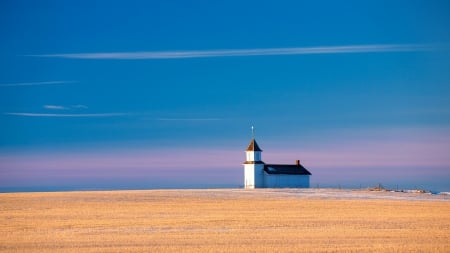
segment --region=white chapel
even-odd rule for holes
[[[311,173],[301,165],[298,159],[295,164],[267,164],[262,161],[261,156],[262,151],[253,137],[246,151],[246,161],[243,163],[244,167],[244,175],[245,179],[244,186],[249,189],[256,188],[308,188],[310,185],[310,179]]]

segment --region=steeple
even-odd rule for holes
[[[246,164],[263,163],[261,159],[261,155],[262,151],[258,145],[255,139],[254,134],[254,128],[253,126],[251,127],[252,131],[252,138],[245,152],[246,152]]]
[[[264,184],[263,179],[263,171],[265,165],[261,158],[262,151],[256,141],[254,135],[254,128],[252,125],[252,138],[246,150],[245,149],[246,157],[246,161],[242,164],[244,165],[245,183],[244,181],[245,188],[254,188],[263,187]]]
[[[251,141],[246,150],[247,151],[262,151],[259,147],[255,139],[254,128],[254,126],[251,126],[252,133],[252,137]]]
[[[247,151],[262,151],[258,145],[255,139],[253,137],[252,139],[246,150]]]

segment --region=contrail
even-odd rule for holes
[[[0,84],[0,87],[5,87],[22,86],[32,86],[51,85],[59,85],[72,83],[76,83],[76,81],[44,81],[42,82],[28,82],[14,83]]]
[[[73,59],[106,59],[129,60],[154,59],[172,59],[195,58],[220,57],[234,57],[257,56],[286,55],[328,54],[365,53],[390,52],[403,52],[428,51],[436,49],[435,46],[423,44],[380,44],[376,45],[358,45],[336,46],[310,47],[280,48],[252,49],[234,49],[212,50],[182,51],[155,51],[133,52],[116,52],[94,53],[73,53],[55,54],[27,55],[34,57],[64,58]]]
[[[218,118],[157,118],[158,121],[219,121],[224,119]]]
[[[46,113],[36,113],[16,112],[6,112],[8,113],[4,113],[4,115],[18,116],[31,117],[108,117],[125,116],[129,114],[123,113],[102,113],[82,114],[66,114]]]

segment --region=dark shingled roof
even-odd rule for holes
[[[252,139],[247,149],[245,150],[248,151],[262,151],[259,147],[255,139]]]
[[[311,173],[301,165],[295,165],[297,164],[292,165],[280,164],[265,164],[264,167],[264,171],[269,174],[277,174],[298,175],[311,175]]]

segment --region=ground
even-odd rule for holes
[[[450,252],[450,196],[418,193],[400,193],[318,189],[257,189],[253,190],[235,189],[217,190],[163,190],[129,191],[67,192],[43,193],[0,193],[0,252],[7,252],[387,252]]]

